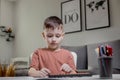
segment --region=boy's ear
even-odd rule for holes
[[[64,33],[63,31],[62,36],[64,39],[65,32]]]
[[[45,35],[43,31],[42,34],[43,38],[45,38]]]
[[[63,32],[62,35],[63,37],[65,34],[65,32]]]

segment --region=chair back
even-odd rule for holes
[[[77,66],[77,54],[75,52],[71,51],[71,53],[73,57],[75,66]]]

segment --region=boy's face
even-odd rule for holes
[[[58,27],[54,29],[50,28],[49,29],[45,29],[43,33],[43,36],[47,43],[48,47],[49,48],[54,50],[59,48],[60,44],[63,39],[64,33],[63,32],[63,28],[62,30],[61,26]]]

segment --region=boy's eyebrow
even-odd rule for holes
[[[52,33],[48,33],[50,34],[46,34],[49,35],[54,35]]]

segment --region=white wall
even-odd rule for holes
[[[36,49],[39,47],[41,47],[45,46],[45,44],[41,35],[43,27],[43,22],[46,17],[53,15],[60,16],[60,6],[59,1],[61,0],[17,0],[16,3],[16,18],[15,22],[16,28],[16,35],[15,44],[14,48],[15,48],[14,56],[18,56],[22,57],[27,56],[31,53]]]
[[[13,5],[12,3],[7,1],[8,0],[0,0],[0,26],[13,27],[15,26],[11,23],[13,23],[13,17],[12,13]],[[0,62],[3,63],[9,63],[11,56],[12,58],[13,48],[13,42],[8,42],[6,41],[6,37],[1,37],[0,35]]]
[[[14,14],[13,12],[14,17],[13,20],[14,18],[15,28],[14,27],[16,36],[14,42],[14,46],[12,46],[14,50],[13,55],[13,57],[23,57],[28,56],[36,49],[40,47],[44,47],[45,45],[45,44],[41,35],[43,24],[44,19],[49,16],[54,15],[61,17],[60,7],[60,3],[66,0],[16,0],[15,2],[17,3],[13,4]],[[64,45],[72,45],[77,46],[86,44],[90,44],[105,41],[109,41],[113,40],[120,39],[120,23],[119,25],[120,17],[120,0],[109,0],[110,2],[111,26],[112,27],[100,29],[88,31],[82,30],[84,31],[80,32],[68,34],[65,35],[65,38],[63,42]],[[8,51],[10,51],[12,50],[10,46],[8,49]],[[1,41],[2,45],[4,45],[2,42],[4,41]],[[83,3],[83,1],[85,0],[82,0],[82,5]],[[1,48],[4,50],[6,49]],[[5,46],[4,46],[5,48],[7,47]],[[83,13],[84,15],[84,10]],[[2,39],[1,37],[0,39]],[[4,8],[3,9],[4,11]],[[83,26],[84,28],[84,25]]]
[[[17,54],[14,56],[27,56],[31,53],[36,49],[39,47],[44,47],[45,45],[43,39],[41,35],[43,24],[44,19],[48,16],[53,15],[59,16],[59,18],[61,13],[60,10],[60,3],[66,0],[19,0],[17,3],[16,7],[17,11],[16,20],[17,21],[16,28],[16,35],[15,44],[16,50],[14,54]],[[72,45],[77,46],[87,44],[95,43],[104,41],[108,41],[113,40],[120,39],[120,23],[119,25],[120,17],[120,1],[118,0],[110,0],[110,5],[111,23],[111,27],[107,28],[100,29],[96,30],[86,31],[84,30],[81,32],[74,33],[68,34],[65,35],[65,38],[63,42],[64,45]],[[82,0],[82,4],[84,3],[83,0]],[[84,15],[84,12],[83,13]],[[84,28],[84,25],[83,26]]]

